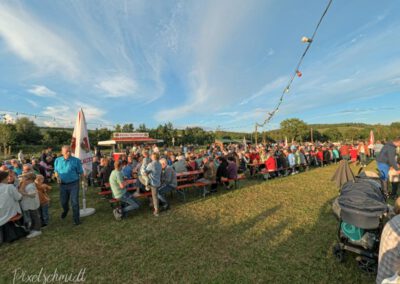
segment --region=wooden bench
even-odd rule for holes
[[[223,182],[232,182],[233,180],[234,184],[236,190],[238,187],[238,181],[246,179],[246,176],[243,174],[239,175],[236,178],[232,179],[222,177],[221,180]]]
[[[98,195],[105,196],[110,195],[112,194],[111,187],[109,183],[105,183],[104,186],[105,190],[98,192]],[[131,185],[136,184],[137,180],[135,179],[129,179],[131,180],[126,180],[124,181],[126,185]],[[135,187],[129,187],[128,186],[127,191],[134,191],[138,189]]]
[[[206,195],[206,188],[208,184],[206,183],[198,182],[194,182],[192,183],[188,183],[180,185],[177,186],[176,191],[182,195],[184,203],[186,200],[186,195],[185,191],[186,189],[195,188],[201,188],[202,190],[202,196],[205,197]]]
[[[108,190],[104,191],[101,191],[96,194],[104,196],[110,195],[112,194],[112,190]],[[128,193],[129,192],[135,191],[139,188],[135,187],[130,187],[132,188],[127,188]]]
[[[143,192],[136,196],[134,197],[137,198],[151,197],[151,191],[145,191],[147,192]],[[114,204],[120,202],[120,200],[115,198],[111,198],[110,200],[107,201],[111,204]]]
[[[186,190],[192,188],[202,188],[202,193],[203,197],[205,196],[206,192],[206,185],[205,183],[197,182],[196,181],[201,174],[203,174],[203,170],[197,170],[195,171],[190,171],[178,173],[176,174],[177,178],[178,185],[176,189],[176,192],[182,196],[184,203],[186,200]]]

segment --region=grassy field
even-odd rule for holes
[[[374,278],[365,275],[358,270],[354,258],[350,257],[345,264],[337,264],[330,251],[336,240],[337,222],[331,212],[331,203],[339,191],[329,180],[337,166],[330,166],[293,176],[269,181],[253,180],[241,182],[241,189],[228,192],[222,189],[218,194],[203,199],[197,196],[197,192],[193,192],[186,203],[181,203],[175,195],[172,201],[172,209],[156,218],[145,205],[127,219],[119,222],[115,221],[109,205],[92,190],[89,196],[89,206],[97,209],[96,215],[83,219],[83,224],[77,227],[73,226],[71,216],[61,221],[57,187],[53,188],[50,225],[43,231],[43,235],[35,239],[18,241],[10,245],[0,246],[0,284],[13,282],[15,268],[25,270],[28,275],[38,273],[43,266],[45,273],[52,273],[57,268],[58,273],[77,273],[85,267],[86,283],[277,283],[374,283]]]

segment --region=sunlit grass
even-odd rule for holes
[[[364,275],[359,271],[353,258],[349,258],[345,264],[337,264],[330,251],[336,241],[337,223],[331,212],[331,202],[338,195],[338,190],[330,179],[337,166],[333,165],[293,176],[264,182],[260,180],[242,181],[238,190],[229,191],[221,190],[218,194],[202,199],[194,189],[190,194],[188,202],[182,203],[175,194],[172,200],[172,210],[161,214],[159,218],[153,217],[146,204],[135,214],[120,222],[114,220],[110,206],[92,190],[88,196],[89,206],[97,209],[96,215],[83,219],[83,225],[74,227],[70,216],[62,222],[59,218],[58,188],[54,188],[52,195],[51,225],[43,231],[43,235],[35,239],[18,241],[10,245],[3,245],[0,249],[0,283],[12,281],[14,269],[20,268],[36,274],[42,266],[50,274],[56,267],[59,272],[70,273],[86,268],[86,283],[184,283],[203,282],[226,283],[372,283],[374,279]]]

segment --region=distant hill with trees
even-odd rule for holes
[[[174,140],[174,145],[189,144],[193,144],[204,145],[212,143],[215,139],[227,139],[236,140],[245,138],[253,142],[257,136],[258,142],[267,141],[283,141],[286,137],[289,142],[293,140],[300,141],[319,141],[323,142],[328,141],[336,142],[334,141],[368,139],[370,131],[373,130],[376,140],[388,140],[400,135],[400,122],[394,122],[389,125],[356,123],[316,124],[308,124],[301,120],[296,118],[292,118],[281,121],[279,129],[263,132],[254,133],[248,132],[232,132],[219,130],[213,131],[207,131],[200,127],[188,127],[184,129],[178,129],[174,127],[172,123],[161,124],[154,128],[149,128],[144,124],[139,124],[136,129],[133,124],[116,125],[113,130],[104,128],[89,130],[89,138],[92,145],[97,145],[98,141],[107,140],[111,139],[113,132],[148,132],[150,137],[163,140],[167,145],[171,146]],[[0,123],[0,146],[3,152],[11,148],[14,152],[21,149],[27,152],[34,152],[49,146],[56,148],[64,144],[69,144],[71,139],[73,128],[65,128],[39,127],[32,121],[25,117],[19,119],[13,124]]]

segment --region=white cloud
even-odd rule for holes
[[[71,105],[63,104],[55,106],[47,106],[42,112],[43,116],[49,116],[41,122],[45,125],[53,127],[74,127],[77,114],[80,108],[83,109],[88,126],[88,128],[95,128],[101,125],[108,125],[111,123],[103,118],[106,113],[106,111],[102,109],[92,106],[88,104],[77,101]]]
[[[38,19],[24,11],[22,7],[9,5],[10,2],[2,2],[0,5],[0,37],[2,37],[10,50],[12,52],[24,60],[36,66],[39,72],[47,73],[54,72],[65,74],[68,76],[73,77],[79,73],[77,55],[71,46],[61,37]]]
[[[40,105],[38,103],[32,100],[28,99],[25,100],[33,107],[36,108]]]
[[[37,96],[42,97],[52,97],[56,96],[56,92],[55,92],[51,90],[45,86],[41,85],[33,85],[31,89],[28,89],[28,93],[29,92]]]
[[[274,49],[270,48],[267,53],[267,56],[271,56],[275,54],[275,53]]]
[[[239,112],[235,111],[233,112],[222,112],[215,114],[218,116],[228,116],[233,117],[239,114],[237,113]]]
[[[277,95],[280,94],[280,91],[283,91],[285,84],[288,79],[287,77],[281,76],[274,80],[274,81],[266,83],[260,90],[253,94],[249,97],[241,101],[242,102],[238,105],[243,105],[247,104],[257,98],[272,92],[276,92],[277,93],[273,95]]]
[[[155,119],[159,121],[170,120],[170,121],[190,115],[200,113],[204,111],[214,111],[224,106],[227,100],[231,99],[231,94],[228,90],[233,87],[229,85],[226,77],[226,72],[220,70],[220,56],[229,46],[231,40],[243,23],[250,19],[249,17],[254,3],[239,1],[223,0],[218,2],[212,1],[206,2],[201,4],[204,13],[193,15],[192,24],[199,24],[190,31],[191,33],[188,37],[192,43],[188,45],[194,49],[191,52],[192,67],[185,79],[189,82],[189,95],[182,105],[160,111],[155,115]],[[229,15],[222,22],[221,15]]]
[[[104,92],[107,97],[121,97],[131,95],[136,95],[137,87],[138,89],[137,84],[134,80],[130,78],[125,75],[115,75],[117,76],[110,77],[103,80],[94,86]]]

